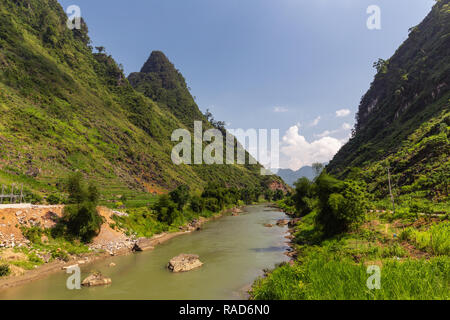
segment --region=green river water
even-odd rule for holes
[[[262,275],[265,268],[272,268],[278,263],[289,260],[284,254],[287,248],[285,236],[287,231],[286,227],[275,226],[270,229],[263,224],[275,224],[278,219],[285,218],[285,214],[263,205],[247,206],[244,213],[236,217],[228,216],[206,223],[201,231],[176,237],[158,246],[152,251],[110,258],[82,267],[82,279],[88,275],[90,271],[99,271],[112,279],[112,285],[105,287],[83,288],[79,290],[67,290],[66,281],[69,275],[62,271],[40,280],[22,286],[0,291],[0,299],[247,299],[246,291],[257,277]],[[186,273],[171,273],[166,267],[168,260],[181,253],[190,253],[199,255],[204,265],[200,268]],[[111,262],[115,263],[116,267],[108,267]]]

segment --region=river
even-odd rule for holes
[[[272,268],[278,263],[289,260],[284,254],[287,248],[285,236],[288,228],[276,226],[276,221],[286,217],[284,213],[272,209],[263,205],[245,207],[245,212],[238,216],[228,216],[206,223],[200,231],[176,237],[158,246],[151,251],[110,258],[82,267],[82,279],[92,271],[99,271],[112,279],[112,285],[104,287],[83,288],[79,290],[67,290],[66,285],[67,275],[64,271],[22,286],[0,291],[0,299],[168,299],[172,300],[185,299],[247,299],[246,293],[255,279],[263,274],[263,269]],[[168,260],[181,253],[191,253],[199,255],[204,265],[200,268],[186,273],[171,273],[166,267]],[[264,224],[275,224],[272,228],[265,227]],[[116,267],[108,267],[111,262],[115,263]]]

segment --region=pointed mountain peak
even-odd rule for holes
[[[165,55],[163,52],[159,51],[153,51],[150,56],[146,62],[143,66],[140,72],[145,73],[162,73],[170,71],[176,71],[175,67],[174,66]]]

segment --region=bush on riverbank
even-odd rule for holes
[[[69,239],[79,239],[86,243],[90,242],[99,232],[103,221],[102,217],[98,213],[96,208],[100,196],[98,190],[93,184],[85,185],[83,181],[83,176],[79,173],[75,173],[68,178],[67,183],[67,190],[69,194],[68,199],[68,205],[65,206],[63,216],[60,220],[57,225],[52,231],[53,237],[65,237]]]
[[[0,277],[8,276],[11,273],[9,265],[5,264],[0,264]]]

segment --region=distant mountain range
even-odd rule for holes
[[[277,175],[283,179],[289,186],[293,187],[295,182],[299,179],[303,177],[305,177],[311,180],[313,180],[314,179],[316,175],[312,166],[305,166],[299,169],[300,170],[295,171],[291,169],[279,169],[277,173]],[[324,163],[325,167],[327,163]]]

